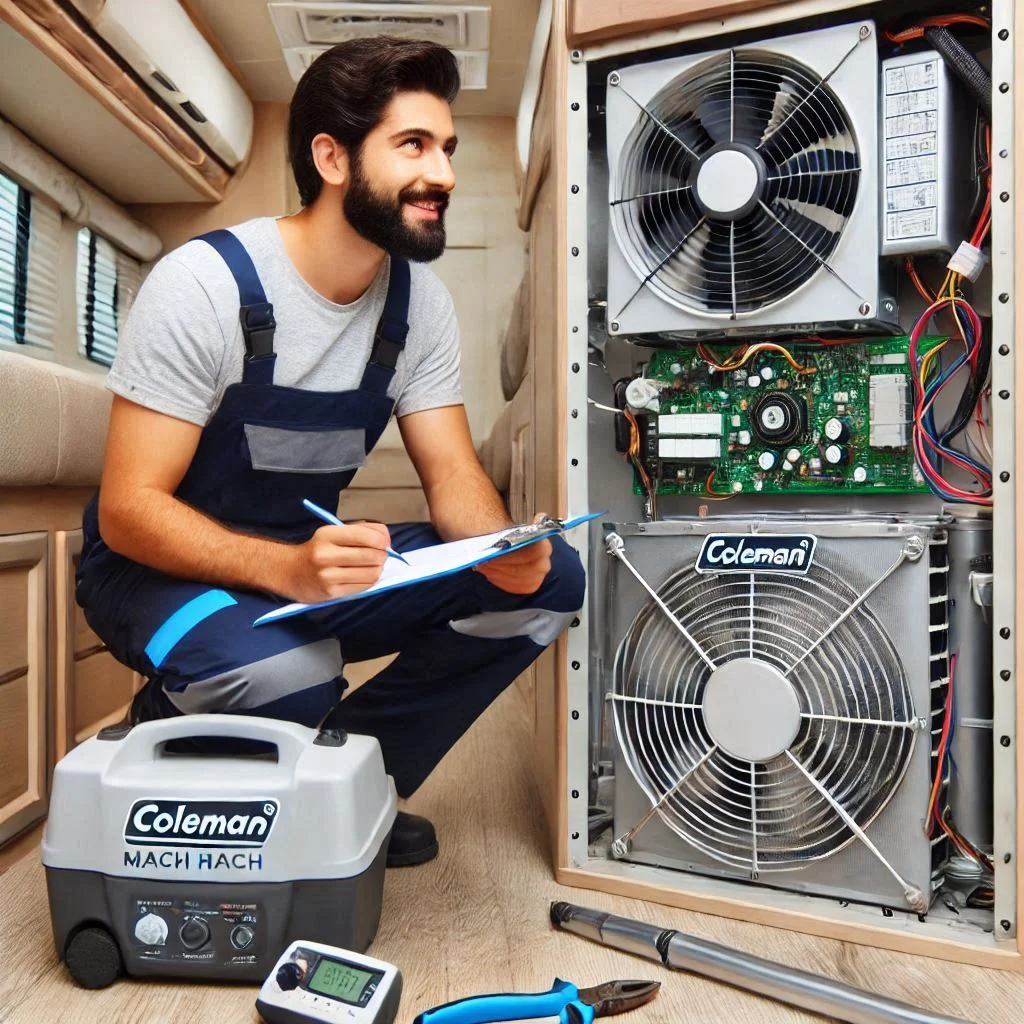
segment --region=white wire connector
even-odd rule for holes
[[[980,249],[972,245],[967,241],[962,241],[946,265],[948,269],[965,277],[973,283],[978,279],[988,261],[988,259]]]

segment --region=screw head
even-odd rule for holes
[[[1005,389],[999,391],[999,395],[1000,399],[1004,400],[1008,400],[1010,396],[1010,392]]]
[[[871,308],[870,303],[864,302],[858,308],[861,315],[866,316],[871,313]]]
[[[1010,475],[1008,471],[1002,471],[1000,474],[1000,478],[1001,482],[1008,482],[1010,478]]]
[[[1006,864],[1010,863],[1012,859],[1012,854],[1008,852],[1003,855],[1003,863]]]
[[[578,111],[580,108],[580,104],[575,101],[571,103],[570,107],[572,111]]]
[[[573,710],[571,714],[571,716],[574,721],[579,719],[580,715],[578,710]]]
[[[1009,747],[1011,743],[1011,739],[1008,735],[1004,735],[1000,737],[1000,742],[1001,746],[1005,747]]]
[[[611,332],[617,332],[619,329],[619,324],[617,321],[613,321],[609,324]]]
[[[1009,37],[1009,33],[1007,29],[1003,28],[998,33],[998,38],[1002,41],[1006,41]]]
[[[1004,681],[1008,681],[1011,677],[1011,673],[1009,669],[1004,669],[1000,671],[1000,678]]]
[[[883,303],[883,308],[886,313],[893,313],[895,310],[895,303],[890,299],[886,299]]]
[[[578,617],[574,617],[570,624],[574,628],[579,626],[581,621]]]
[[[1004,304],[1008,303],[1009,299],[1009,294],[1005,292],[999,294],[998,298],[999,302]]]
[[[1005,356],[1009,354],[1010,350],[1008,345],[1003,344],[999,346],[998,352],[1000,355]]]
[[[574,800],[579,798],[579,791],[575,789],[574,788],[571,792],[571,796]]]
[[[572,194],[578,194],[579,192],[579,186],[574,184],[575,185],[572,185],[570,190]]]
[[[580,367],[579,363],[573,363],[571,368],[573,373],[578,373],[580,369]]]
[[[571,252],[572,256],[577,257],[579,254],[580,249],[576,246],[571,247]]]
[[[866,25],[862,25],[859,30],[859,37],[862,41],[866,39],[871,35],[871,31],[870,26]]]
[[[1009,83],[1004,82],[999,84],[999,92],[1004,94],[1008,92],[1010,88]]]
[[[1006,191],[1002,191],[999,196],[1000,201],[1004,203],[1008,202],[1010,198],[1010,194]]]
[[[583,58],[583,53],[579,50],[573,50],[570,55],[572,63],[577,63],[581,62]]]
[[[1000,150],[999,153],[1000,158],[1006,159],[1008,156],[1008,150],[1004,148],[1004,149]]]
[[[1008,627],[1003,627],[999,630],[999,634],[1001,638],[1006,639],[1010,638],[1011,632]]]
[[[1011,928],[1011,923],[1008,919],[1003,919],[1000,923],[1001,928],[1005,931],[1009,931]]]
[[[578,418],[578,409],[575,409],[571,410],[571,417],[574,419]]]
[[[579,464],[578,459],[574,458],[572,459],[571,460],[571,466],[576,468]]]
[[[571,834],[571,839],[575,840],[579,839],[579,832],[575,831]]]
[[[574,333],[574,334],[579,332],[579,327],[577,326],[573,326],[572,329],[572,333]]]
[[[608,84],[611,86],[617,86],[620,82],[620,76],[618,72],[612,72],[608,78]]]
[[[571,666],[573,670],[579,670],[581,666],[581,662],[575,660],[571,662]]]

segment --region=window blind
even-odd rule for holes
[[[116,351],[119,331],[127,316],[141,281],[141,268],[138,262],[112,245],[109,241],[88,228],[81,228],[78,233],[77,243],[78,249],[76,283],[79,341],[79,351],[89,359],[108,367],[112,365]]]
[[[42,350],[52,350],[57,318],[57,261],[61,222],[61,212],[52,204],[39,198],[4,175],[0,174],[0,341]]]

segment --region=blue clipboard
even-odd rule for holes
[[[522,524],[489,534],[402,553],[407,562],[391,558],[387,559],[377,583],[360,592],[310,604],[302,603],[285,604],[257,618],[252,625],[256,627],[338,604],[357,600],[460,572],[546,538],[564,533],[582,524],[600,517],[605,512],[593,512],[564,522],[550,519],[538,524]]]

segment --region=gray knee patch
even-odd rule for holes
[[[451,621],[449,625],[455,631],[465,635],[491,639],[508,639],[516,637],[527,637],[539,646],[546,647],[556,639],[568,626],[573,617],[573,613],[551,611],[546,609],[521,609],[507,612],[486,612],[464,619]]]
[[[344,664],[338,641],[332,638],[325,638],[190,684],[182,692],[167,692],[168,699],[183,713],[190,714],[239,711],[260,707],[287,695],[324,683],[341,676]]]

